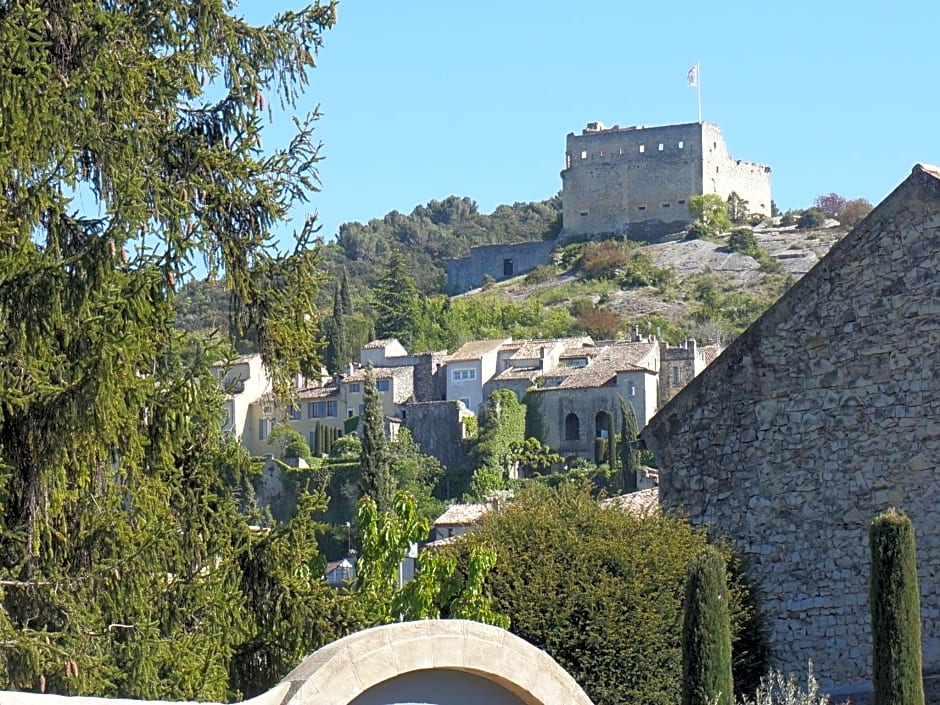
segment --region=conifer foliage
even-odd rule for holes
[[[260,139],[268,101],[292,107],[305,86],[325,29],[336,20],[333,3],[282,14],[267,26],[252,26],[236,16],[233,2],[57,0],[11,0],[0,7],[0,402],[0,688],[177,700],[228,699],[259,688],[291,659],[335,636],[321,621],[302,624],[288,648],[276,638],[287,619],[303,619],[302,605],[333,600],[318,575],[294,571],[263,559],[268,550],[300,567],[316,564],[315,543],[290,549],[291,536],[308,535],[311,513],[300,515],[290,531],[256,537],[238,511],[237,487],[249,470],[248,459],[221,434],[222,398],[211,367],[224,352],[175,331],[174,293],[194,264],[201,262],[228,286],[234,331],[257,344],[280,392],[293,372],[317,367],[315,295],[319,278],[312,220],[297,233],[293,248],[281,254],[273,250],[270,229],[316,189],[317,146],[309,115],[286,148],[265,152]],[[231,656],[244,652],[247,664],[279,664],[271,669],[240,669]]]
[[[874,705],[923,705],[925,700],[923,686],[919,589],[916,570],[915,540],[913,525],[907,516],[894,510],[888,510],[875,518],[870,527],[871,574],[870,599],[873,642],[873,667]]]
[[[384,426],[385,417],[381,400],[377,391],[373,368],[371,364],[366,367],[365,381],[363,385],[363,410],[361,422],[362,442],[360,458],[361,494],[372,498],[381,514],[391,510],[395,491],[394,481],[391,474],[389,453]]]
[[[682,632],[682,660],[683,666],[682,705],[734,705],[731,645],[731,627],[725,562],[719,550],[712,546],[706,546],[692,563],[686,585],[684,618]]]

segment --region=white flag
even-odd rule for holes
[[[687,77],[688,87],[698,87],[698,65],[696,64],[691,67],[688,72]]]

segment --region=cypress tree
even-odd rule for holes
[[[325,352],[325,363],[329,372],[334,373],[341,372],[351,359],[348,340],[348,335],[345,323],[345,314],[341,299],[340,286],[336,285],[333,292],[332,315],[324,327],[327,345]]]
[[[345,265],[342,270],[340,285],[340,297],[342,309],[342,313],[346,315],[353,315],[353,309],[347,270]]]
[[[361,493],[370,497],[375,501],[378,511],[382,513],[391,510],[394,493],[394,487],[390,469],[390,461],[387,442],[384,431],[384,413],[376,386],[373,367],[370,363],[366,369],[363,390],[362,438],[360,458],[360,485]]]
[[[873,519],[869,532],[871,559],[870,601],[873,644],[873,667],[874,705],[924,705],[925,699],[923,687],[919,590],[916,569],[916,551],[913,525],[907,516],[892,508]]]
[[[640,464],[640,453],[633,445],[636,440],[638,432],[635,414],[631,405],[621,398],[620,400],[621,426],[620,457],[624,491],[628,493],[637,491],[637,474]]]
[[[682,660],[683,664],[682,705],[733,705],[734,699],[732,671],[730,618],[728,605],[729,601],[724,560],[717,548],[707,545],[692,563],[686,585],[684,618],[682,632]]]

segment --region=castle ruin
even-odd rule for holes
[[[607,128],[601,122],[589,122],[580,135],[569,133],[566,140],[566,167],[562,172],[563,236],[611,234],[626,235],[635,240],[652,241],[682,229],[691,221],[687,201],[693,196],[716,192],[724,200],[734,191],[747,202],[750,212],[771,215],[770,166],[734,159],[729,154],[719,127],[715,123],[701,122],[653,127],[640,126]]]

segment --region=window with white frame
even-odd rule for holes
[[[349,383],[348,389],[349,393],[361,393],[361,383],[357,382]]]
[[[463,381],[474,380],[476,377],[476,369],[457,369],[452,371],[452,381]]]
[[[259,420],[258,429],[258,434],[259,440],[265,440],[268,435],[268,420],[263,418]]]
[[[326,401],[308,402],[307,407],[307,414],[308,418],[314,418],[335,417],[337,414],[337,402],[334,400],[330,401]]]
[[[388,392],[390,389],[390,379],[380,379],[376,381],[376,387],[377,391],[382,392]]]
[[[627,386],[627,395],[630,397],[634,397],[636,393],[635,383],[631,381],[628,381]]]

